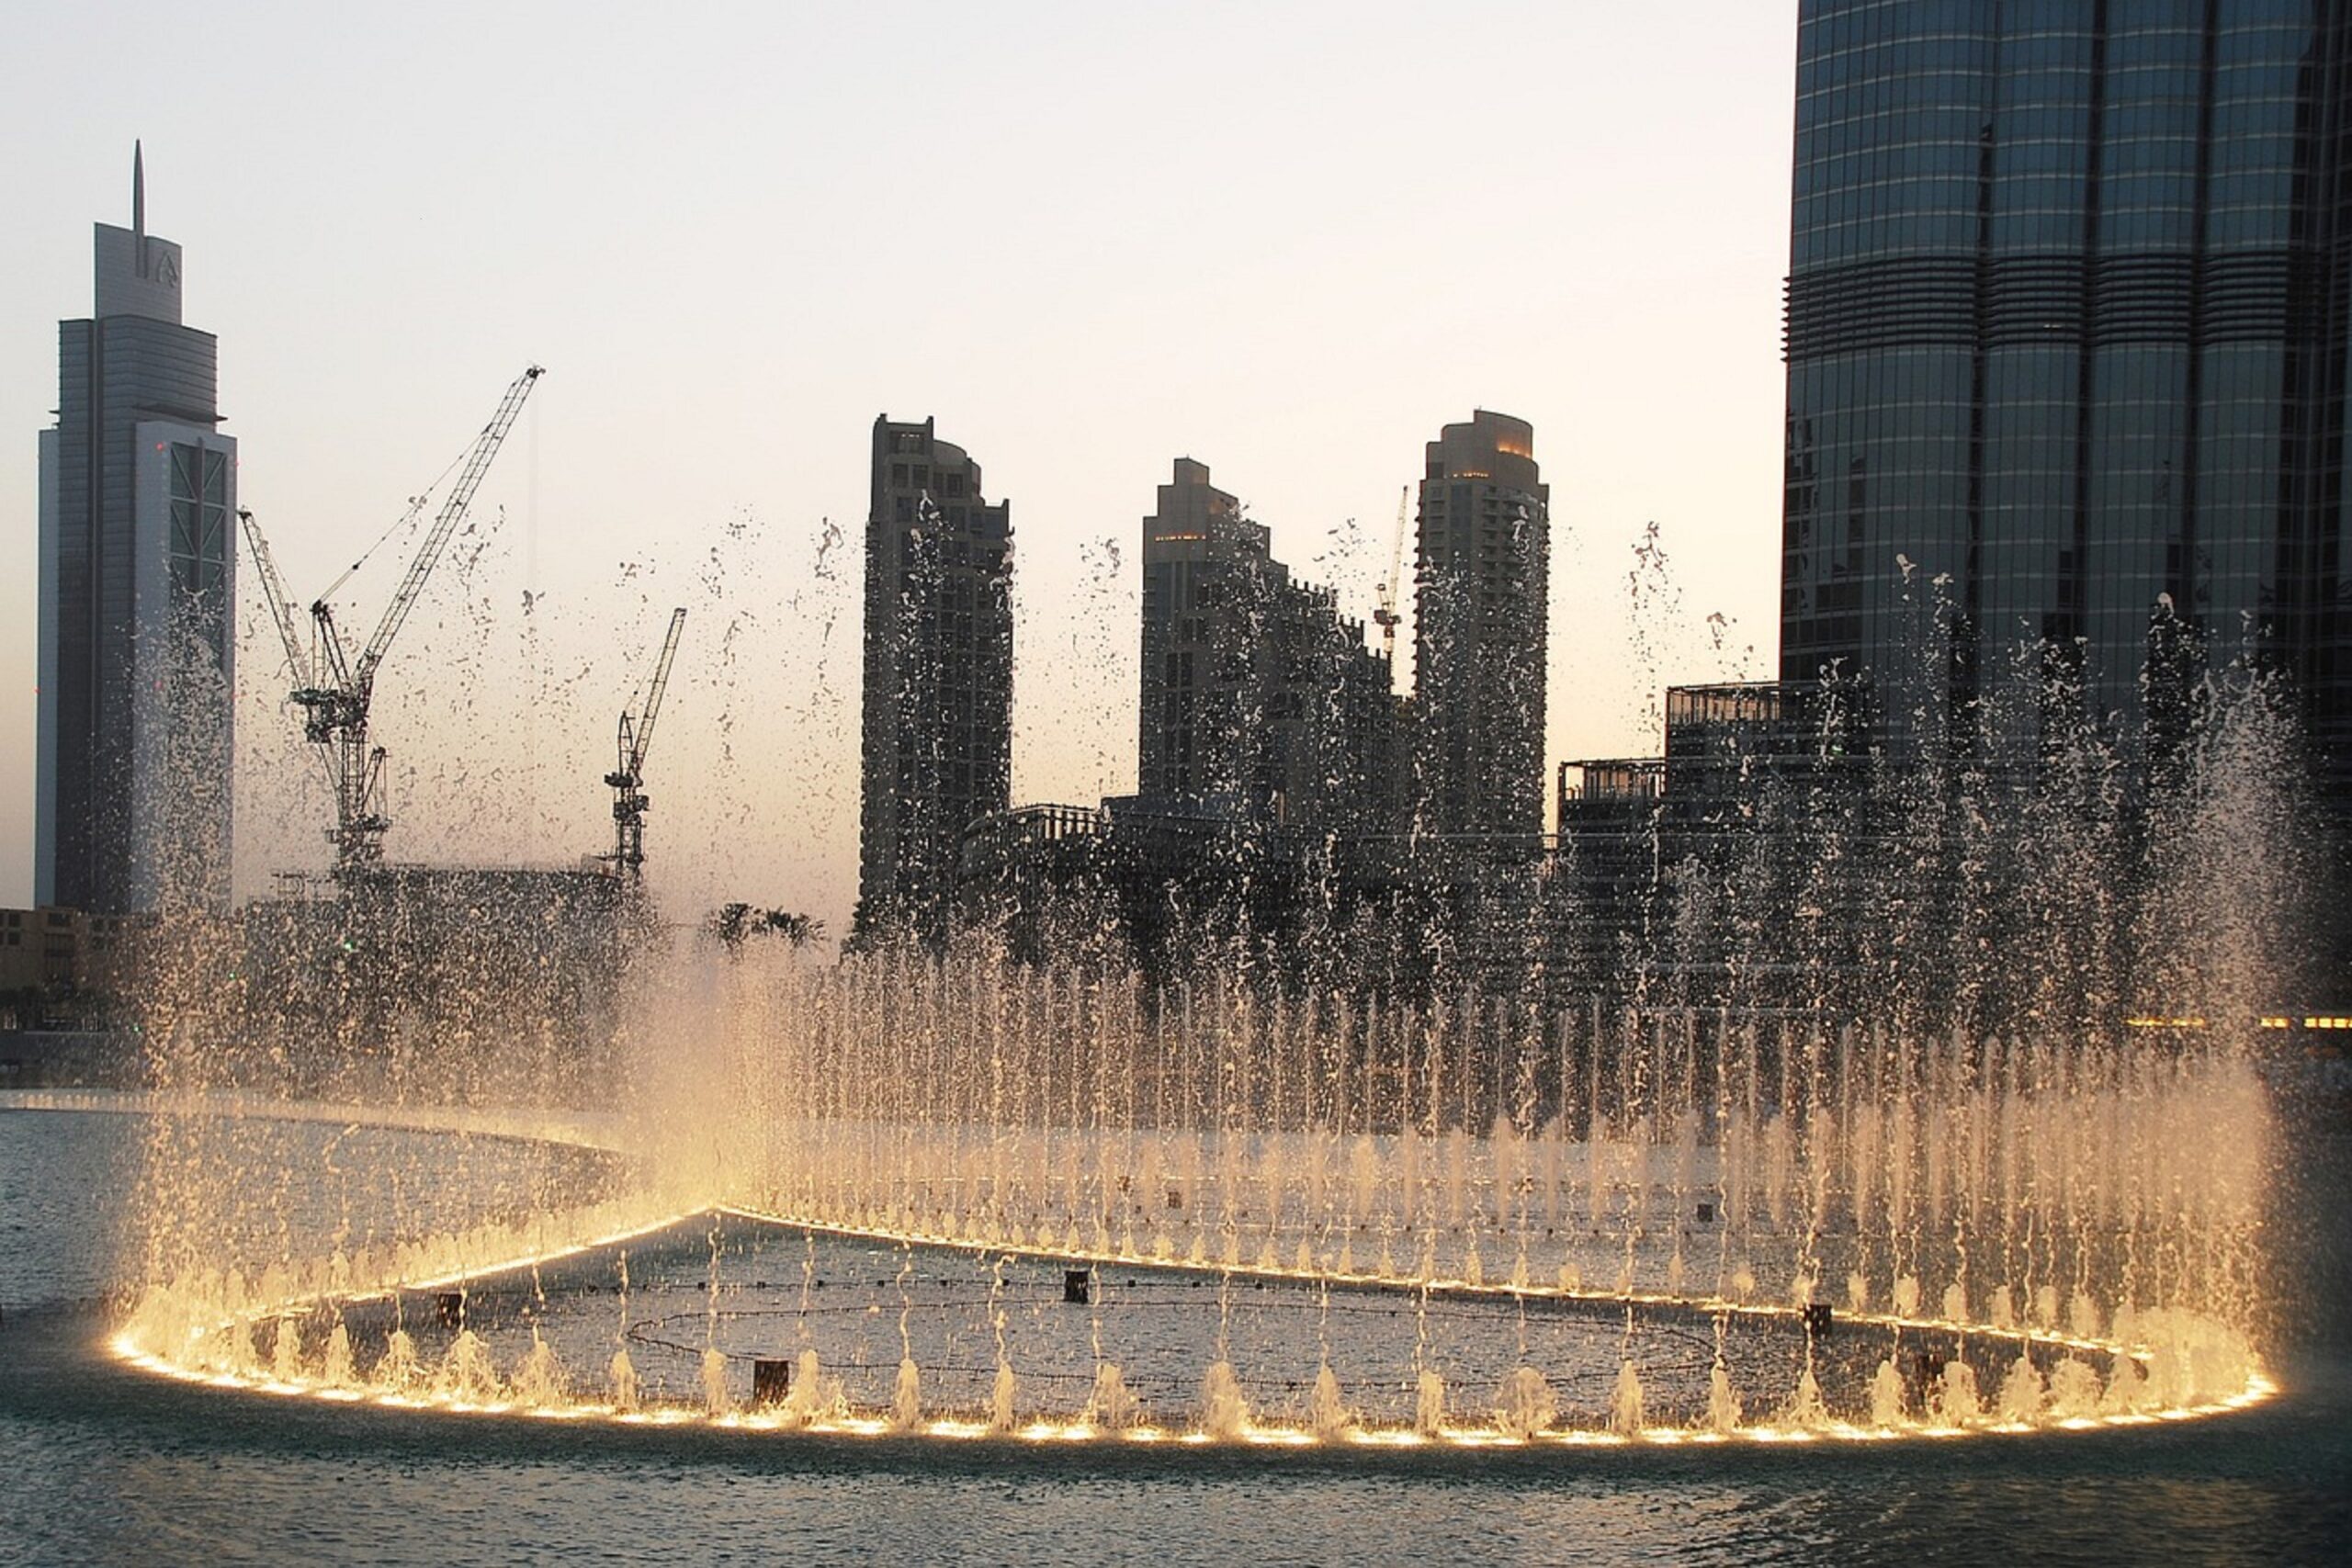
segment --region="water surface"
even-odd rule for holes
[[[2337,1562],[2352,1549],[2352,1372],[2340,1307],[2346,1240],[2336,1224],[2298,1225],[2314,1309],[2295,1314],[2283,1397],[2245,1416],[2175,1427],[2020,1438],[1765,1449],[1362,1452],[846,1439],[695,1428],[660,1430],[443,1416],[212,1392],[120,1371],[96,1350],[115,1257],[102,1194],[135,1172],[145,1117],[0,1111],[0,1562],[388,1562],[856,1560],[1069,1562]],[[2303,1142],[2287,1213],[2339,1213],[2352,1162],[2345,1139],[2314,1135]]]

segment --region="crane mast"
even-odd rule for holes
[[[336,798],[336,824],[329,831],[338,876],[381,860],[381,839],[389,825],[379,795],[386,750],[368,742],[373,680],[392,641],[410,615],[430,573],[458,525],[542,369],[529,366],[506,390],[495,412],[465,456],[461,471],[369,639],[355,660],[346,653],[331,608],[323,596],[311,605],[317,648],[308,661],[300,658],[291,614],[264,549],[265,592],[269,594],[300,684],[290,698],[303,709],[306,738],[320,747]],[[411,504],[407,521],[421,513],[426,499],[419,496]],[[248,537],[258,538],[248,522]]]
[[[674,610],[640,709],[634,716],[626,707],[617,721],[617,767],[604,779],[615,791],[616,849],[610,857],[618,875],[633,880],[640,877],[643,860],[643,817],[650,802],[641,791],[642,773],[687,611],[684,606]]]

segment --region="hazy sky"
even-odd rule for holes
[[[18,13],[1,59],[0,479],[0,904],[31,897],[36,432],[53,423],[56,321],[90,310],[92,221],[128,222],[130,142],[145,139],[150,231],[185,245],[187,321],[219,335],[223,428],[241,440],[240,484],[299,599],[317,594],[461,450],[526,362],[548,372],[379,681],[375,737],[392,750],[392,858],[565,860],[607,847],[613,725],[673,604],[692,612],[650,773],[649,876],[681,913],[729,896],[812,909],[842,927],[854,897],[860,555],[871,420],[933,416],[1012,504],[1018,560],[1014,798],[1088,801],[1134,788],[1139,522],[1174,456],[1196,457],[1272,527],[1275,554],[1366,615],[1421,444],[1481,405],[1530,418],[1554,506],[1550,758],[1650,750],[1661,684],[1772,672],[1794,10],[1787,2],[1123,6],[1093,4],[828,6],[38,6]],[[240,673],[239,891],[325,859],[326,801],[281,701],[286,681],[248,572]],[[390,592],[411,542],[393,539],[337,597],[363,636]],[[1635,548],[1655,522],[1667,565],[1639,569]]]

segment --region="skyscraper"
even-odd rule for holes
[[[1439,439],[1428,444],[1419,496],[1416,617],[1415,759],[1422,832],[1530,840],[1543,830],[1548,585],[1548,487],[1541,482],[1527,421],[1478,410],[1470,422],[1445,425]]]
[[[1180,457],[1142,527],[1142,601],[1138,748],[1140,795],[1160,807],[1238,798],[1261,775],[1240,725],[1243,701],[1254,701],[1255,639],[1240,634],[1272,577],[1268,528],[1246,517],[1236,497],[1210,484],[1208,466]]]
[[[865,599],[860,894],[852,935],[865,941],[910,935],[935,942],[945,935],[952,914],[957,839],[966,826],[1009,805],[1012,639],[1009,503],[984,501],[980,468],[960,447],[936,439],[933,422],[894,423],[883,414],[874,423]]]
[[[2186,631],[2218,661],[2252,648],[2294,675],[2318,739],[2343,754],[2352,736],[2344,567],[2345,398],[2352,262],[2346,79],[2352,17],[2310,0],[1804,1],[1801,4],[1790,283],[1781,675],[1802,682],[1831,667],[1890,684],[1916,671],[1928,689],[1883,702],[1894,725],[1940,705],[1957,728],[2139,718],[2141,673]],[[1927,661],[1919,633],[1939,615],[1953,644]],[[2049,695],[2079,684],[2087,713],[2055,714]],[[2025,701],[1976,702],[2030,686]]]
[[[1271,555],[1269,528],[1248,518],[1234,496],[1213,486],[1206,465],[1180,457],[1143,525],[1138,793],[1152,809],[1222,816],[1234,820],[1346,831],[1375,830],[1394,784],[1397,725],[1387,660],[1365,648],[1362,625],[1340,616],[1333,592],[1298,581]]]
[[[131,228],[96,224],[94,316],[61,322],[58,423],[40,435],[36,900],[109,914],[225,904],[229,895],[234,633],[235,440],[218,432],[215,337],[181,324],[181,246],[146,233],[142,157],[135,149]]]

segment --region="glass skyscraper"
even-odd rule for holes
[[[1803,0],[1800,9],[1792,249],[1786,325],[1788,377],[1781,675],[1808,681],[1831,667],[1892,684],[1897,670],[1922,670],[1919,629],[1938,606],[1954,638],[1950,659],[1924,667],[1951,688],[1952,714],[2047,715],[2044,703],[1973,704],[2060,666],[2080,674],[2092,716],[2138,724],[2141,672],[2173,626],[2200,633],[2215,663],[2253,648],[2293,674],[2318,739],[2346,768],[2347,718],[2343,558],[2347,288],[2346,72],[2352,6],[2311,0]]]
[[[132,226],[96,225],[93,316],[61,322],[58,423],[40,434],[39,588],[35,900],[109,915],[227,906],[230,895],[235,604],[236,442],[218,430],[215,337],[181,322],[181,246],[146,232],[142,163],[134,152]]]

